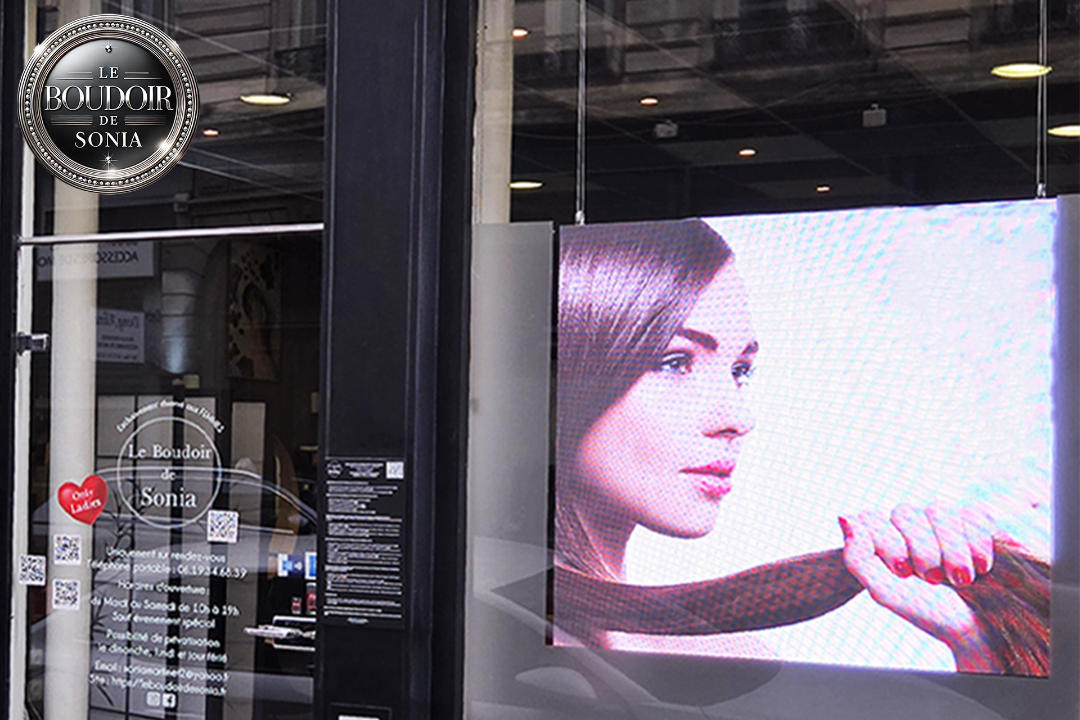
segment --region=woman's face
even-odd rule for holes
[[[748,307],[746,288],[730,260],[706,287],[681,328],[666,349],[660,363],[640,377],[630,389],[593,424],[583,437],[576,457],[578,474],[589,497],[583,505],[595,521],[607,525],[639,524],[666,535],[686,538],[699,537],[712,530],[719,502],[729,491],[743,436],[753,427],[753,419],[745,405],[742,390],[752,370],[757,347]]]

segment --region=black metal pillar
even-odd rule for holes
[[[335,720],[342,716],[426,718],[432,713],[433,586],[436,581],[435,543],[436,447],[440,417],[455,417],[463,406],[463,383],[453,382],[445,394],[449,409],[437,414],[440,248],[445,241],[452,244],[448,307],[450,368],[442,373],[460,381],[464,376],[462,328],[465,217],[460,210],[448,215],[459,230],[442,237],[443,171],[445,0],[370,3],[331,0],[328,7],[327,160],[324,331],[320,459],[365,456],[404,459],[404,620],[399,627],[329,617],[325,611],[326,523],[320,543],[320,621],[316,659],[316,717]],[[460,477],[459,435],[443,442],[450,465],[451,502]],[[441,586],[459,585],[461,553],[452,551],[448,570],[440,560]],[[442,658],[460,656],[456,632],[441,629],[437,640]],[[438,705],[445,709],[458,683],[440,669]],[[461,504],[447,509],[446,533],[458,533]],[[467,192],[455,192],[455,202],[467,208]],[[454,185],[467,178],[466,166],[456,170]],[[447,602],[460,604],[460,587]],[[321,514],[328,514],[324,493]],[[458,131],[455,148],[465,135]]]

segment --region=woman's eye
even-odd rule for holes
[[[692,357],[686,353],[680,352],[678,353],[670,353],[664,356],[659,364],[658,369],[661,372],[679,375],[683,375],[688,374],[691,370],[693,363]]]
[[[754,372],[754,366],[747,362],[738,362],[732,366],[732,375],[738,385],[742,385],[749,381]]]

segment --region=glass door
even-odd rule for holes
[[[315,616],[316,482],[321,250],[319,233],[251,233],[149,241],[26,245],[19,252],[32,255],[32,275],[21,282],[38,343],[21,381],[29,401],[29,451],[17,501],[16,673],[22,671],[25,717],[51,720],[126,718],[300,719],[312,717]]]

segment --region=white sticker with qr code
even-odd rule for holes
[[[404,479],[405,475],[404,465],[404,461],[386,461],[386,479]]]
[[[239,521],[239,513],[235,511],[210,510],[207,515],[207,541],[211,543],[225,543],[234,544],[238,543]]]
[[[82,535],[57,534],[53,536],[53,562],[58,565],[82,565],[81,545]]]
[[[80,607],[80,581],[76,579],[54,579],[52,582],[52,607],[56,610],[72,610],[77,611]]]
[[[19,584],[33,586],[46,586],[46,566],[47,560],[46,556],[28,555],[19,555],[19,567],[18,580]]]

